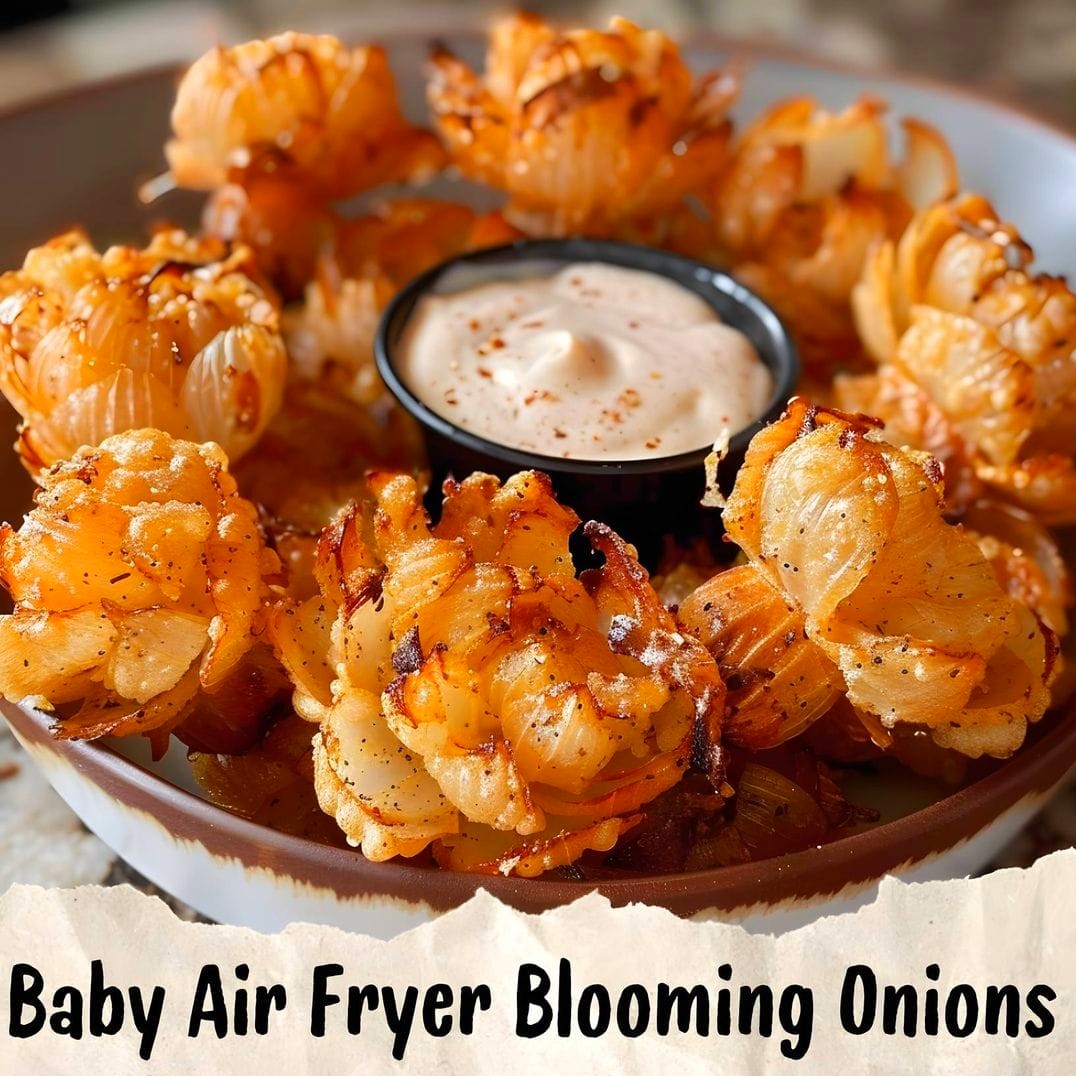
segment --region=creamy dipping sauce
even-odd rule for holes
[[[657,458],[711,446],[725,429],[734,434],[763,414],[773,388],[772,376],[745,335],[721,322],[712,307],[694,292],[659,274],[602,263],[578,263],[541,275],[469,285],[473,272],[442,276],[437,291],[420,298],[403,332],[396,369],[411,391],[431,409],[467,431],[501,444],[549,456],[589,460]]]

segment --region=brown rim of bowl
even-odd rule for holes
[[[906,816],[808,850],[758,862],[682,873],[576,881],[544,878],[525,879],[457,873],[398,861],[371,863],[359,853],[284,834],[227,812],[117,753],[107,742],[58,741],[49,732],[49,716],[0,699],[0,710],[21,738],[62,758],[82,776],[127,807],[151,815],[176,839],[198,842],[211,853],[331,890],[343,897],[384,897],[426,904],[439,911],[457,906],[482,888],[521,910],[534,911],[568,903],[595,889],[617,906],[642,901],[688,916],[709,909],[728,911],[757,905],[815,898],[868,884],[907,865],[927,860],[969,839],[1025,798],[1043,796],[1063,778],[1076,760],[1076,707],[1048,718],[1051,726],[1010,760],[964,788]]]
[[[1052,727],[999,769],[957,792],[911,814],[820,847],[776,859],[685,874],[613,879],[586,883],[459,874],[400,863],[370,863],[357,853],[289,836],[234,816],[119,755],[105,743],[57,742],[48,731],[48,718],[0,698],[0,710],[23,739],[58,755],[99,788],[157,819],[177,839],[198,841],[212,853],[239,860],[250,867],[268,868],[348,897],[380,895],[423,903],[439,910],[454,907],[482,887],[521,910],[538,910],[575,899],[594,888],[619,905],[641,900],[687,915],[708,909],[726,910],[836,893],[848,886],[864,885],[905,864],[920,861],[968,839],[1025,797],[1045,794],[1076,762],[1076,706],[1052,719]],[[1076,131],[1017,103],[936,78],[820,58],[798,48],[745,41],[701,29],[683,40],[686,49],[711,49],[764,61],[788,62],[870,80],[884,79],[966,100],[1006,114],[1076,146]],[[170,63],[19,100],[0,110],[0,121],[77,98],[171,77],[177,79],[185,68]],[[380,41],[438,37],[438,29],[377,34]],[[485,38],[481,28],[441,28],[440,36]]]

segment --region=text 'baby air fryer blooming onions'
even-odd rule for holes
[[[98,444],[111,434],[150,427],[196,441],[216,441],[233,459],[250,448],[280,406],[287,366],[276,304],[255,280],[248,250],[174,231],[160,231],[143,250],[119,245],[99,254],[83,234],[74,230],[28,252],[23,267],[0,276],[0,389],[23,418],[18,451],[31,472],[72,456],[81,446]]]
[[[1008,757],[1022,744],[1028,724],[1039,719],[1049,704],[1049,684],[1056,654],[1056,637],[1027,606],[1006,593],[975,539],[941,517],[940,469],[931,457],[887,444],[871,420],[814,408],[797,399],[782,418],[753,439],[723,516],[729,536],[747,553],[749,565],[717,575],[683,604],[682,619],[731,659],[745,664],[744,688],[730,693],[726,739],[759,748],[782,742],[825,713],[843,692],[858,712],[887,729],[924,729],[937,744],[973,756]],[[753,690],[751,655],[767,660],[770,650],[779,655],[763,692]]]
[[[60,738],[91,739],[106,735],[150,734],[156,750],[162,752],[169,734],[197,711],[203,737],[214,744],[243,737],[236,724],[251,723],[256,734],[276,677],[267,654],[253,655],[271,577],[279,570],[278,558],[264,546],[253,505],[239,497],[220,448],[178,441],[158,430],[141,430],[117,435],[42,474],[36,504],[17,531],[6,525],[0,532],[0,579],[15,603],[14,613],[0,618],[0,693],[12,700],[28,697],[47,710],[78,702],[79,708],[58,711],[56,730]]]
[[[639,808],[679,781],[697,739],[710,745],[707,761],[720,786],[719,730],[725,688],[706,648],[678,632],[630,549],[608,528],[590,523],[585,531],[606,564],[577,578],[567,543],[579,520],[554,500],[547,477],[528,471],[502,485],[486,474],[447,484],[443,518],[431,529],[412,478],[398,475],[372,478],[378,509],[371,520],[355,505],[326,530],[319,552],[320,596],[277,612],[271,631],[282,660],[296,684],[296,709],[321,725],[315,744],[315,777],[320,803],[368,858],[415,855],[432,843],[437,862],[454,869],[532,875],[572,861],[588,849],[608,850],[638,819]]]

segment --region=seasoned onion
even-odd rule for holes
[[[191,66],[180,83],[171,116],[174,137],[165,148],[174,183],[182,187],[213,189],[235,178],[277,173],[296,180],[324,197],[343,198],[385,182],[423,177],[440,168],[444,156],[432,135],[406,122],[399,109],[394,81],[384,50],[373,45],[350,49],[332,36],[289,33],[209,51]]]
[[[937,744],[971,755],[1009,756],[1023,741],[1028,723],[1039,720],[1050,701],[1048,688],[1056,654],[1056,635],[1019,599],[1006,591],[974,538],[943,520],[940,496],[940,470],[934,459],[889,445],[866,419],[811,407],[797,399],[781,420],[754,437],[724,513],[726,529],[752,561],[746,571],[758,572],[803,619],[805,637],[838,669],[849,702],[888,730],[907,726],[926,729]],[[733,640],[750,672],[752,618],[748,607]],[[818,663],[810,689],[822,698],[828,665]],[[707,587],[723,590],[720,576]],[[726,602],[737,601],[731,587]]]
[[[923,393],[948,427],[947,442],[959,441],[977,482],[991,494],[1031,511],[1049,525],[1076,522],[1076,345],[1076,296],[1061,278],[1031,274],[1032,251],[1013,227],[1000,221],[994,208],[982,196],[966,194],[923,210],[912,221],[898,243],[886,242],[873,251],[853,296],[857,327],[887,384],[903,378]],[[924,413],[894,427],[891,436],[912,447],[930,447],[938,426]],[[964,486],[964,498],[949,496],[959,509],[982,493]],[[869,391],[859,393],[864,408],[874,414],[885,404],[873,405]]]
[[[131,429],[156,428],[181,438],[215,441],[234,459],[253,446],[281,404],[285,374],[285,356],[275,303],[257,281],[248,250],[165,230],[157,234],[146,248],[112,247],[100,255],[81,232],[69,232],[28,253],[23,268],[0,276],[0,389],[23,418],[18,449],[32,472],[69,457],[78,449]]]
[[[914,210],[956,192],[956,164],[941,134],[919,120],[904,120],[905,156],[897,165],[889,159],[883,102],[866,96],[838,114],[826,112],[812,98],[796,97],[777,104],[748,127],[738,139],[713,194],[713,215],[720,254],[746,283],[765,296],[786,319],[797,336],[809,375],[828,376],[835,367],[854,365],[861,351],[848,304],[870,250],[882,239],[898,236]]]
[[[508,193],[510,220],[533,234],[617,234],[637,237],[640,228],[650,235],[691,193],[701,193],[721,169],[730,130],[727,111],[739,88],[736,76],[716,71],[695,82],[672,41],[658,31],[643,31],[625,19],[615,18],[606,32],[586,29],[559,33],[535,15],[517,14],[498,22],[492,30],[484,79],[447,50],[436,50],[431,60],[430,105],[454,162],[467,176]]]
[[[254,653],[270,579],[280,569],[276,556],[265,548],[253,506],[239,497],[220,448],[174,440],[162,431],[143,430],[116,435],[43,473],[36,504],[19,529],[0,530],[0,579],[15,602],[14,613],[0,618],[0,693],[15,700],[28,696],[49,707],[82,701],[79,709],[58,715],[57,730],[61,737],[87,739],[106,735],[155,734],[155,748],[163,747],[162,737],[195,713],[202,743],[250,743],[275,695],[273,674]]]
[[[320,803],[367,856],[413,855],[435,841],[435,855],[458,868],[531,874],[569,862],[589,848],[608,849],[642,806],[680,780],[699,728],[717,752],[724,690],[716,665],[704,647],[679,632],[629,548],[608,529],[591,523],[586,533],[606,558],[605,566],[577,578],[567,543],[579,520],[554,500],[548,479],[531,471],[502,485],[488,474],[446,485],[442,520],[431,528],[412,477],[386,474],[370,478],[378,508],[372,522],[356,507],[342,514],[320,540],[320,594],[275,614],[270,631],[296,686],[296,708],[321,723],[314,749]],[[326,642],[325,607],[333,611],[326,658],[317,655]]]

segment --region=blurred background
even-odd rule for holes
[[[592,4],[536,0],[523,6],[575,23],[602,21],[614,13],[683,33],[704,26],[734,37],[793,47],[862,66],[896,68],[958,82],[1026,103],[1045,115],[1076,128],[1076,2],[1072,0],[907,0],[867,3],[851,0],[600,0]],[[59,89],[141,67],[192,60],[208,47],[286,29],[325,30],[359,40],[400,29],[441,30],[482,24],[489,14],[507,6],[472,0],[403,0],[387,4],[368,0],[9,0],[0,4],[0,108]]]

